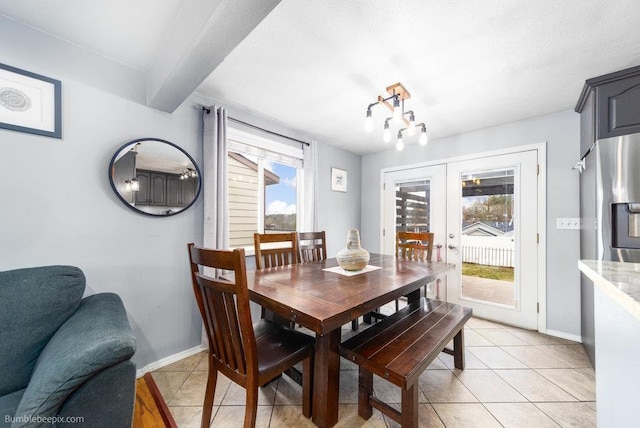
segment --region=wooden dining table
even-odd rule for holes
[[[336,258],[320,261],[251,271],[247,273],[250,299],[279,316],[312,330],[316,335],[313,384],[312,420],[319,427],[332,427],[338,420],[340,357],[338,353],[342,326],[402,296],[406,296],[411,301],[419,299],[422,286],[446,274],[455,265],[442,262],[411,261],[386,255],[371,254],[367,271],[350,276],[325,269],[338,267]]]

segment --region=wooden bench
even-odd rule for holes
[[[404,427],[418,427],[418,378],[441,351],[454,355],[454,366],[459,369],[464,369],[464,325],[472,314],[472,309],[436,300],[431,300],[423,298],[406,306],[397,312],[342,343],[338,348],[341,356],[359,365],[359,380],[358,413],[363,419],[369,419],[372,414],[372,408],[376,408]],[[373,396],[373,373],[402,388],[401,412]],[[453,350],[445,347],[453,338]]]

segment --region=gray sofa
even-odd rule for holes
[[[0,272],[0,427],[131,427],[134,406],[136,366],[132,359],[136,345],[122,302],[114,293],[101,293],[82,298],[85,288],[85,276],[79,268],[70,266],[45,266]]]

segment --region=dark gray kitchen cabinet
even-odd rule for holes
[[[167,198],[166,191],[166,184],[167,178],[166,174],[151,171],[137,170],[136,173],[136,177],[139,183],[139,189],[136,193],[135,201],[137,205],[150,205],[165,206]]]
[[[575,111],[581,114],[581,156],[584,156],[597,140],[612,137],[640,132],[640,66],[635,67],[593,78],[586,81],[576,107]]]
[[[126,187],[127,185],[134,176],[135,172],[135,161],[136,153],[132,151],[128,151],[115,162],[112,165],[111,173],[112,181],[118,193],[126,202],[130,204],[134,202],[134,198],[135,192]]]
[[[195,197],[198,183],[197,178],[180,179],[180,175],[155,171],[137,170],[137,176],[140,188],[136,195],[136,204],[141,205],[148,205],[174,207],[180,207],[187,206],[192,202]]]
[[[151,198],[150,205],[164,206],[167,205],[167,175],[163,173],[159,173],[151,172],[150,175],[150,194]]]
[[[182,201],[181,205],[186,206],[190,204],[195,198],[198,184],[198,178],[188,178],[182,181]]]
[[[183,206],[183,182],[178,175],[167,175],[167,206]]]
[[[151,200],[150,195],[150,185],[151,187],[150,178],[150,173],[147,171],[136,170],[136,175],[139,185],[139,190],[135,194],[135,203],[138,205],[149,205]]]
[[[624,76],[619,80],[604,84],[597,88],[597,101],[596,110],[603,112],[597,118],[598,139],[630,134],[640,132],[640,69],[637,74],[632,76]]]

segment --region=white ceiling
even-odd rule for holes
[[[270,0],[276,7],[255,24],[250,24],[248,36],[239,41],[201,84],[192,85],[198,92],[277,121],[314,138],[360,154],[388,149],[382,141],[382,123],[389,113],[381,106],[374,107],[374,131],[368,135],[362,128],[367,105],[393,83],[402,82],[412,96],[404,105],[415,112],[417,121],[426,123],[430,140],[573,108],[586,79],[640,64],[640,3],[636,0],[596,1],[588,0],[484,1],[364,0],[284,1]],[[0,0],[1,14],[147,73],[163,52],[175,47],[174,39],[188,33],[178,15],[197,0],[113,0],[106,2],[89,2],[85,0]],[[235,0],[222,0],[209,21],[222,19]],[[190,38],[204,44],[196,31]],[[404,140],[409,144],[418,142],[416,137]],[[189,67],[199,67],[196,59]],[[213,1],[199,0],[202,5]]]

